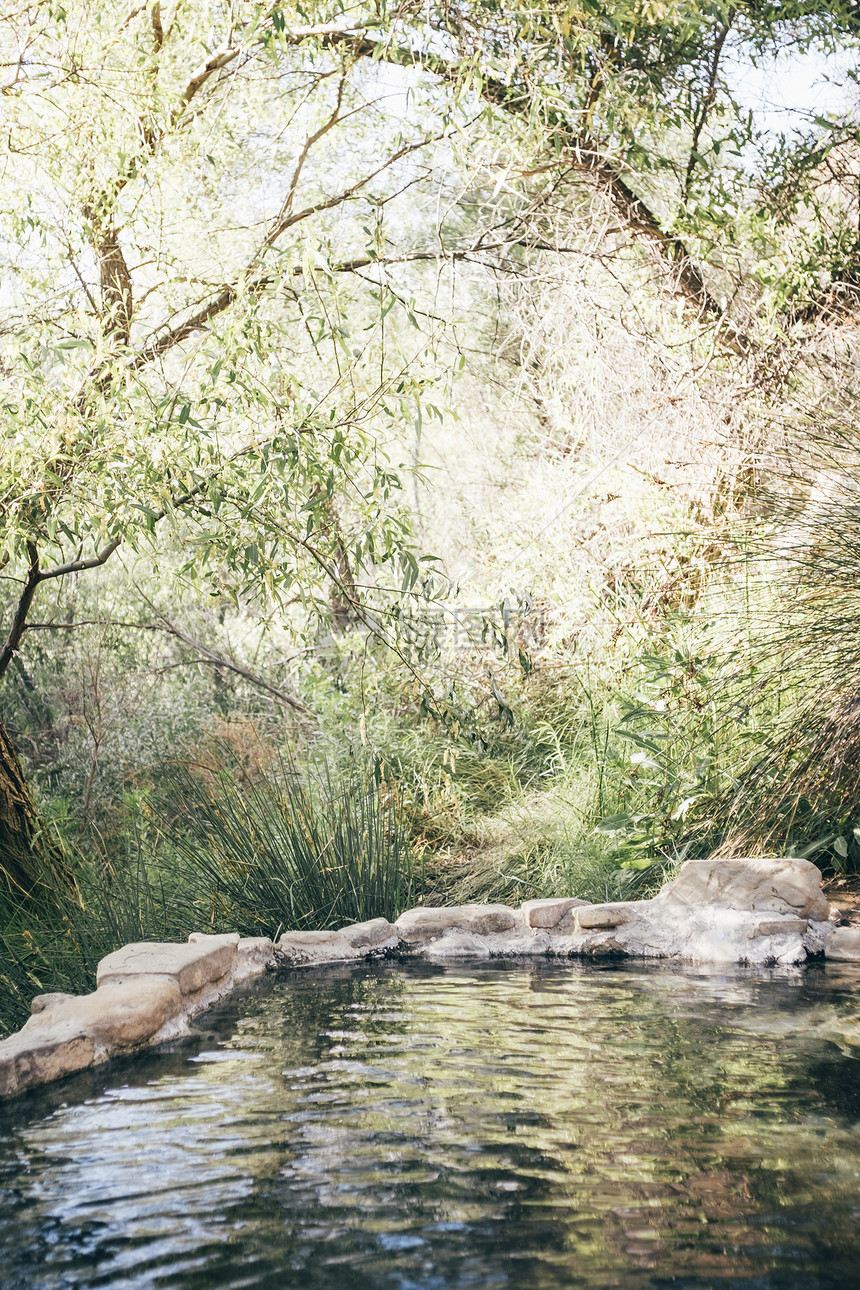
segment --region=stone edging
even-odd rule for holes
[[[594,904],[571,898],[527,901],[518,910],[500,904],[408,909],[393,925],[382,917],[334,931],[286,932],[274,946],[271,939],[192,933],[187,944],[137,942],[109,955],[99,963],[96,992],[83,996],[56,994],[36,996],[26,1026],[0,1044],[0,1098],[107,1061],[112,1056],[160,1043],[186,1032],[189,1020],[230,992],[239,983],[280,965],[303,967],[381,957],[424,957],[436,961],[525,956],[569,957],[613,954],[711,963],[764,965],[800,963],[811,954],[843,961],[860,961],[860,929],[837,926],[838,912],[832,910],[822,892],[820,871],[806,860],[688,860],[677,878],[651,900]]]

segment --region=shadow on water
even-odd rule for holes
[[[718,972],[665,965],[541,963],[382,965],[289,973],[251,985],[206,1015],[187,1039],[24,1096],[0,1111],[0,1248],[4,1288],[303,1287],[309,1290],[605,1287],[830,1288],[860,1281],[860,975],[855,968]]]

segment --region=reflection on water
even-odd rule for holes
[[[0,1115],[0,1277],[4,1289],[302,1287],[310,1290],[607,1287],[839,1288],[860,1284],[860,972],[852,968],[720,975],[675,968],[492,963],[479,966],[335,969],[260,983],[200,1021],[196,1035],[171,1051],[141,1056],[7,1104]]]

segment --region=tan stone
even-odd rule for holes
[[[34,1016],[46,1010],[56,1006],[60,1002],[75,998],[76,996],[60,992],[54,992],[34,996],[31,1002],[31,1015]]]
[[[236,954],[236,942],[229,938],[203,936],[201,943],[181,944],[143,942],[131,944],[107,956],[100,962],[97,972],[97,984],[99,988],[110,982],[122,982],[141,975],[169,977],[175,981],[183,995],[194,994],[206,985],[219,980],[232,968]]]
[[[0,1097],[8,1097],[14,1095],[18,1090],[15,1053],[4,1046],[9,1044],[9,1040],[0,1042]]]
[[[383,918],[378,918],[347,926],[340,931],[353,949],[369,949],[397,939],[397,931],[393,925]]]
[[[170,978],[155,976],[138,976],[121,983],[109,982],[93,993],[78,997],[67,997],[29,1020],[20,1034],[35,1033],[59,1024],[74,1026],[80,1033],[89,1036],[110,1050],[139,1046],[150,1038],[169,1020],[178,1015],[182,1007],[182,996],[176,982]]]
[[[479,936],[509,931],[522,924],[517,912],[502,904],[470,904],[443,908],[421,907],[403,912],[394,925],[398,935],[404,940],[411,943],[426,941],[442,935],[446,930],[453,929]]]
[[[447,930],[456,927],[458,923],[458,909],[441,907],[418,907],[401,913],[394,925],[398,935],[407,942],[420,942],[440,936]]]
[[[345,961],[359,957],[359,953],[351,947],[345,937],[338,931],[292,931],[284,934],[280,939],[277,946],[280,957],[295,965],[299,965]]]
[[[749,858],[694,860],[686,861],[675,880],[662,889],[656,900],[671,906],[709,906],[766,913],[780,913],[815,919],[826,918],[829,906],[821,891],[821,872],[807,860],[791,858],[771,859]]]
[[[841,961],[860,961],[860,928],[854,927],[835,927],[829,934],[826,941],[824,951],[826,958]]]
[[[522,903],[521,910],[529,927],[546,929],[556,927],[564,915],[572,909],[586,906],[589,902],[573,898],[531,900]]]
[[[236,971],[241,976],[246,976],[261,972],[273,961],[273,943],[270,937],[255,937],[253,938],[243,938],[238,941],[236,953]]]
[[[237,946],[240,941],[239,933],[230,933],[218,934],[195,932],[191,932],[188,937],[188,943],[199,945],[208,945],[212,947],[216,945],[230,945]]]
[[[81,1034],[74,1024],[58,1022],[54,1025],[41,1027],[30,1033],[23,1031],[0,1043],[0,1091],[12,1093],[74,1073],[92,1065],[95,1059],[95,1043],[89,1036]]]
[[[760,921],[754,925],[750,931],[750,939],[765,936],[774,936],[795,933],[804,934],[808,929],[808,920],[787,916],[783,917]]]
[[[603,904],[582,906],[571,910],[559,924],[556,930],[563,934],[574,934],[588,930],[613,929],[626,923],[631,913],[631,902],[611,902]]]

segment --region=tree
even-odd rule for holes
[[[751,248],[777,238],[772,201],[760,219],[743,166],[725,159],[753,137],[720,76],[720,58],[732,38],[755,48],[789,30],[801,41],[850,39],[856,25],[854,4],[730,4],[668,0],[505,9],[488,0],[435,8],[407,0],[397,6],[308,11],[264,4],[90,6],[79,0],[65,8],[36,2],[3,20],[3,100],[10,123],[4,166],[0,245],[6,268],[0,359],[5,448],[0,463],[0,565],[11,595],[0,653],[0,676],[17,654],[44,586],[105,565],[126,550],[180,552],[179,574],[205,591],[276,603],[298,598],[308,614],[325,614],[393,641],[403,595],[431,594],[432,568],[413,546],[397,470],[385,453],[428,394],[423,358],[446,319],[415,323],[414,295],[428,277],[443,278],[462,260],[516,275],[531,257],[564,254],[556,214],[582,188],[594,194],[606,225],[600,251],[611,256],[629,236],[700,325],[736,356],[753,352],[762,284],[749,267]],[[0,798],[19,805],[3,817],[24,848],[36,817],[7,739],[0,742]],[[808,199],[809,158],[830,146],[820,139],[795,156],[793,209]]]

